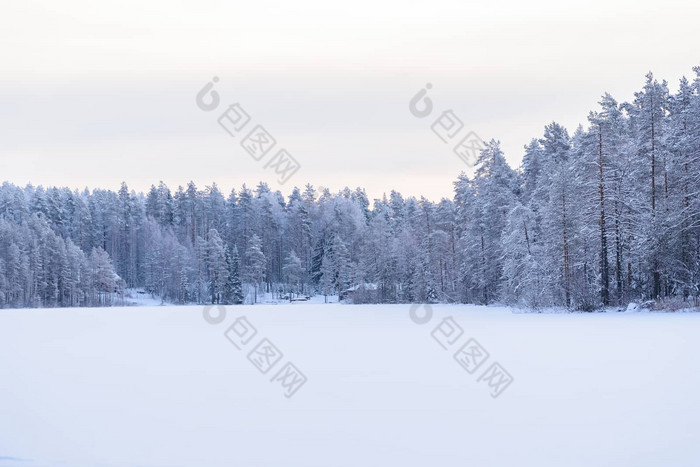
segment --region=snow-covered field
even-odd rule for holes
[[[292,304],[229,307],[222,322],[213,324],[204,319],[202,307],[155,307],[93,309],[0,310],[0,466],[426,466],[431,465],[522,466],[700,466],[700,374],[698,370],[700,313],[514,314],[502,308],[435,305],[432,321],[419,325],[410,318],[408,305],[360,306],[296,302]],[[489,354],[489,359],[470,375],[452,356],[470,338],[476,339]],[[247,357],[260,341],[273,344],[284,355],[263,375]],[[480,376],[496,361],[514,378],[500,395]],[[290,361],[308,380],[291,396],[276,375]],[[223,334],[233,323],[240,343],[240,351]],[[209,309],[210,321],[216,321],[217,309]],[[424,316],[425,308],[417,309],[416,317]],[[257,353],[251,358],[264,366]]]

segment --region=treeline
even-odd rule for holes
[[[399,303],[420,302],[508,303],[532,307],[557,306],[587,310],[639,300],[698,301],[700,289],[700,67],[693,82],[683,79],[675,95],[649,74],[633,102],[619,104],[606,93],[596,111],[589,113],[587,126],[577,128],[572,135],[558,123],[547,124],[543,136],[527,144],[521,168],[509,168],[497,141],[490,141],[480,155],[474,177],[460,176],[455,183],[455,197],[435,203],[393,192],[371,202],[361,188],[334,193],[307,185],[286,197],[262,183],[223,194],[215,184],[200,189],[192,182],[173,191],[161,182],[145,194],[131,192],[124,183],[118,192],[102,190],[85,191],[4,184],[0,190],[0,305],[5,306],[68,306],[104,303],[125,287],[138,287],[176,303],[252,303],[260,290],[277,294],[337,294],[355,302]]]
[[[115,272],[108,254],[102,248],[94,248],[84,251],[69,238],[64,238],[56,234],[41,215],[34,215],[16,223],[13,218],[4,216],[0,220],[0,307],[95,306],[110,305],[116,299],[123,298],[124,283]]]

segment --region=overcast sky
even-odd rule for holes
[[[519,165],[525,143],[541,135],[544,125],[556,119],[573,131],[607,90],[620,101],[632,99],[650,69],[676,90],[678,79],[700,63],[698,37],[699,1],[490,1],[311,1],[38,1],[24,0],[3,3],[0,23],[0,179],[22,184],[117,188],[121,180],[140,191],[161,180],[174,187],[192,179],[201,187],[214,181],[224,190],[263,180],[287,194],[293,185],[311,184],[332,188],[364,186],[373,198],[393,189],[434,199],[452,196],[452,182],[467,166],[429,128],[441,111],[451,110],[464,122],[464,131],[475,131],[482,139],[499,139],[511,165]],[[284,186],[272,172],[245,152],[216,122],[227,105],[237,102],[252,116],[251,124],[261,124],[302,166]],[[415,118],[407,108],[410,99],[428,82],[435,112],[426,119]],[[195,106],[195,95],[216,75],[221,107],[207,113]]]

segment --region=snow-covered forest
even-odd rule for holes
[[[142,288],[173,303],[241,303],[245,296],[254,301],[256,293],[337,295],[357,303],[457,302],[486,304],[496,302],[533,307],[558,306],[585,311],[640,300],[699,301],[700,278],[700,66],[693,81],[682,79],[677,94],[650,74],[632,102],[619,103],[606,93],[588,117],[588,125],[569,131],[555,122],[545,125],[544,134],[526,146],[521,168],[510,168],[496,140],[486,143],[472,178],[462,173],[454,183],[454,199],[436,202],[392,193],[371,201],[361,187],[335,193],[310,186],[295,188],[287,198],[263,183],[223,194],[215,184],[201,188],[192,183],[172,189],[161,183],[144,194],[130,191],[125,183],[120,190],[72,191],[66,188],[18,187],[5,182],[0,190],[0,307],[79,306],[110,304],[127,288]]]

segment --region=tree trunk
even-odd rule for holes
[[[601,241],[600,265],[602,285],[601,296],[602,302],[606,307],[609,303],[609,267],[607,245],[607,240],[605,218],[605,213],[604,178],[603,158],[602,143],[602,130],[599,124],[598,130],[599,134],[599,187],[600,209],[600,220],[599,224]]]
[[[567,308],[571,305],[569,279],[569,261],[568,240],[566,220],[566,196],[562,194],[563,233],[563,250],[564,272],[564,283],[565,301]]]
[[[655,220],[656,206],[656,183],[655,179],[656,175],[656,169],[655,164],[656,160],[655,149],[655,125],[654,116],[653,95],[651,98],[651,173],[651,194],[652,198],[651,202],[652,212],[652,219]],[[661,286],[660,281],[659,264],[657,256],[657,252],[654,252],[653,271],[653,298],[656,299],[659,295]]]
[[[487,287],[486,268],[485,247],[485,243],[483,233],[481,235],[481,241],[482,263],[482,275],[483,285],[484,303],[488,305],[488,294]]]

